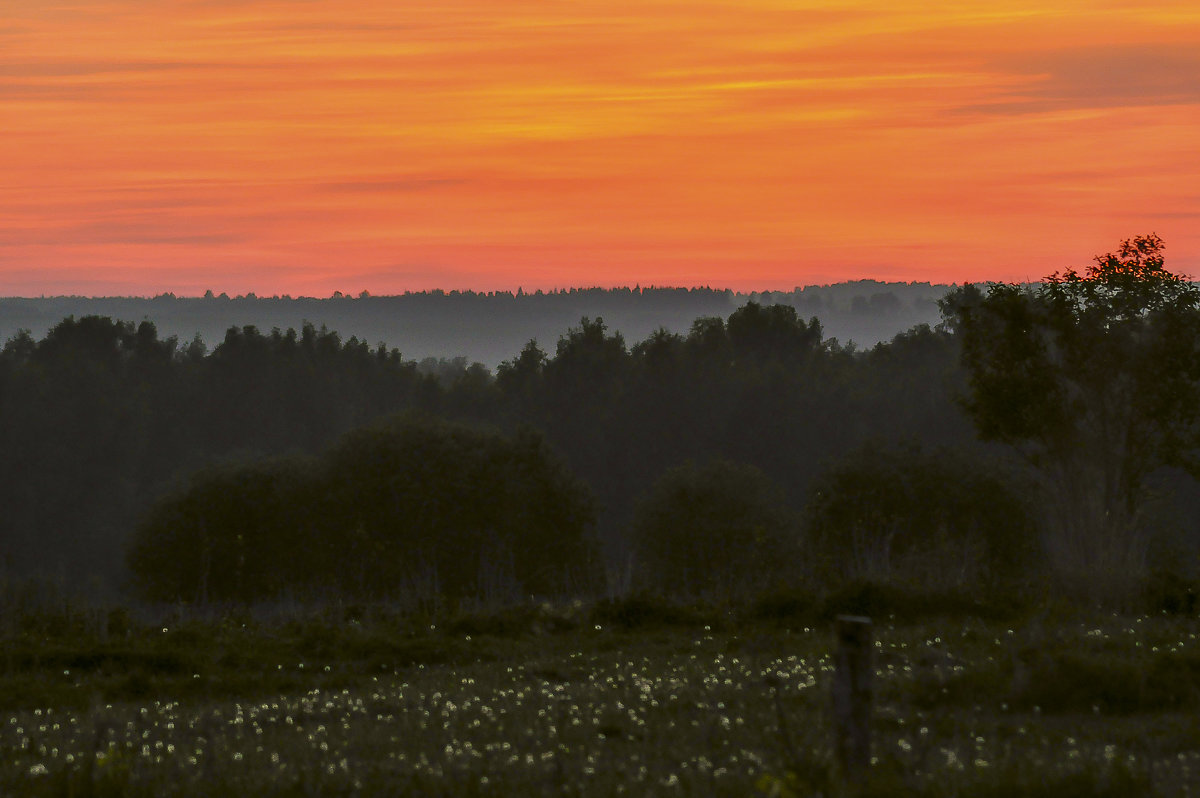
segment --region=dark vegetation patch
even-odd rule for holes
[[[1164,712],[1194,712],[1200,709],[1200,654],[1195,652],[1130,650],[1130,646],[1116,647],[1076,645],[1025,648],[1004,657],[943,667],[917,662],[909,700],[922,707],[1001,705],[1014,712],[1033,712],[1060,715],[1127,715]]]
[[[624,598],[603,600],[596,603],[591,611],[591,618],[596,624],[607,625],[626,631],[646,630],[671,627],[696,630],[706,628],[724,628],[725,621],[719,612],[705,607],[681,604],[665,599],[644,594]]]
[[[1186,577],[1175,571],[1164,569],[1154,574],[1147,582],[1144,588],[1144,597],[1147,610],[1153,613],[1161,613],[1174,616],[1188,616],[1195,617],[1200,611],[1200,579]]]
[[[837,615],[857,615],[899,623],[910,623],[932,619],[952,620],[973,618],[999,621],[1017,618],[1029,612],[1031,605],[1017,596],[985,591],[972,592],[962,588],[946,588],[927,590],[877,582],[860,581],[847,584],[824,595],[802,589],[775,591],[759,597],[742,610],[742,616],[751,621],[772,623],[782,626],[810,626],[829,624]]]
[[[447,631],[456,635],[479,636],[484,635],[505,638],[561,634],[576,631],[589,621],[582,602],[576,601],[558,605],[547,602],[523,604],[490,611],[480,610],[459,612],[446,623]]]
[[[744,611],[745,617],[751,621],[773,623],[782,626],[814,622],[820,615],[822,599],[811,591],[799,589],[773,591],[756,598]]]
[[[1012,706],[1024,709],[1036,706],[1046,713],[1099,712],[1117,714],[1165,711],[1193,711],[1200,707],[1200,655],[1194,652],[1184,653],[1156,652],[1137,657],[1123,656],[1100,656],[1084,651],[1059,651],[1051,652],[1022,651],[1009,695]]]
[[[821,619],[830,619],[838,614],[856,614],[907,622],[939,618],[950,620],[972,618],[998,621],[1016,618],[1029,611],[1030,605],[1017,595],[970,591],[962,588],[945,588],[930,591],[877,583],[859,583],[840,589],[827,598],[822,606]]]

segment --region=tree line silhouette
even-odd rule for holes
[[[595,531],[600,561],[619,571],[630,555],[628,530],[635,503],[661,473],[684,462],[723,459],[752,464],[776,482],[792,508],[803,506],[805,488],[826,462],[869,437],[884,441],[915,438],[934,446],[969,439],[969,425],[952,401],[945,381],[954,379],[956,350],[945,334],[922,328],[868,353],[856,354],[822,339],[819,322],[802,320],[791,306],[750,304],[727,317],[701,318],[686,336],[661,331],[630,347],[599,319],[585,319],[562,336],[551,354],[532,342],[492,374],[484,368],[444,360],[435,370],[404,359],[400,352],[306,325],[299,331],[233,327],[210,354],[200,343],[158,338],[154,325],[91,317],[63,319],[40,342],[19,333],[0,351],[0,438],[6,451],[0,488],[3,558],[12,574],[43,573],[80,583],[95,579],[112,586],[128,578],[124,563],[130,533],[158,498],[178,491],[200,468],[273,456],[318,455],[349,431],[406,410],[510,433],[522,427],[536,428],[594,495],[597,507]]]
[[[686,335],[660,330],[631,345],[598,318],[584,318],[547,350],[533,340],[494,371],[461,360],[415,363],[397,351],[308,324],[290,330],[232,327],[211,353],[199,342],[159,337],[155,327],[94,316],[63,319],[40,340],[18,333],[0,352],[0,556],[9,575],[44,574],[98,590],[130,587],[146,599],[251,600],[287,595],[498,597],[570,591],[657,589],[687,594],[744,595],[802,581],[896,577],[961,585],[1027,576],[1045,556],[1046,474],[998,432],[981,442],[973,426],[988,388],[980,336],[988,308],[1003,301],[966,286],[945,298],[946,325],[914,328],[864,352],[840,344],[790,305],[748,303],[728,315],[697,318]],[[1185,474],[1155,468],[1183,463],[1179,457],[1148,462],[1137,483],[1174,497],[1155,518],[1156,528],[1188,530],[1196,522],[1195,485]],[[1175,535],[1171,557],[1195,539]]]

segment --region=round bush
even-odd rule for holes
[[[642,579],[646,587],[684,596],[743,597],[775,588],[794,560],[797,526],[794,514],[785,506],[781,492],[762,471],[750,465],[718,460],[700,466],[690,461],[663,474],[636,507],[633,534]]]
[[[814,483],[804,514],[807,539],[827,574],[836,580],[903,581],[928,587],[975,585],[1013,576],[1036,565],[1036,528],[1032,513],[1010,477],[995,466],[962,453],[945,450],[931,453],[912,448],[878,449],[866,446],[836,464]]]

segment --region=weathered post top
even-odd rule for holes
[[[835,623],[839,639],[857,640],[861,637],[869,638],[872,625],[872,619],[866,616],[844,615],[836,615]]]

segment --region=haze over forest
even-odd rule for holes
[[[583,317],[602,317],[609,329],[631,342],[642,340],[659,328],[686,334],[697,317],[725,316],[750,301],[794,306],[802,318],[818,317],[825,337],[867,348],[920,324],[936,324],[940,317],[936,302],[951,288],[947,285],[861,280],[830,285],[799,287],[792,291],[740,292],[708,288],[576,288],[547,292],[416,292],[393,296],[335,295],[330,298],[212,294],[202,297],[80,297],[0,298],[0,340],[7,340],[22,329],[39,338],[65,317],[95,315],[136,322],[151,320],[162,337],[174,336],[186,344],[199,335],[209,350],[221,343],[230,327],[252,325],[261,330],[301,328],[305,322],[337,332],[345,340],[355,337],[373,347],[380,343],[399,349],[406,360],[462,357],[492,368],[516,355],[530,339],[551,350],[559,336]]]

